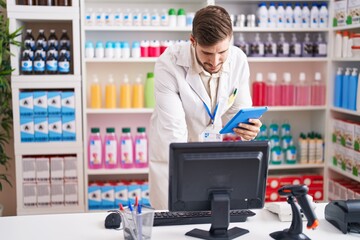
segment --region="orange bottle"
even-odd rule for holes
[[[129,83],[129,79],[127,75],[125,73],[123,81],[120,86],[120,108],[131,108],[131,84]]]
[[[97,108],[95,109],[101,108],[101,87],[99,83],[99,79],[98,79],[97,75],[94,75],[93,77],[93,81],[90,87],[90,108]]]
[[[144,87],[142,82],[141,75],[139,75],[136,79],[136,80],[133,86],[133,92],[132,97],[133,95],[132,107],[135,108],[144,108]]]
[[[110,73],[109,75],[108,82],[105,88],[105,108],[116,108],[116,86],[115,86],[113,77]]]

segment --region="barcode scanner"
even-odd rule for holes
[[[106,217],[105,222],[104,224],[106,229],[116,229],[120,227],[121,222],[121,218],[119,213],[117,212],[112,212]]]

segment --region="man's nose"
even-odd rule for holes
[[[215,67],[219,64],[221,59],[220,60],[220,55],[216,54],[215,55],[211,57],[210,62],[213,67]]]

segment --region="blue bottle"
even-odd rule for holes
[[[357,96],[358,74],[358,69],[354,67],[351,75],[349,78],[349,86],[348,93],[349,91],[348,104],[348,108],[355,111],[356,109]]]
[[[348,97],[349,81],[350,76],[351,68],[346,68],[345,74],[343,78],[342,95],[342,103],[341,107],[344,108],[348,109]]]
[[[343,77],[344,77],[342,73],[343,72],[343,68],[339,67],[336,74],[334,88],[334,101],[333,103],[335,107],[341,107],[342,105],[342,95]]]

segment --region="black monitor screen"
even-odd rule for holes
[[[169,207],[170,211],[196,211],[209,210],[214,211],[214,200],[213,195],[219,193],[227,195],[229,200],[229,209],[254,209],[263,207],[265,200],[265,192],[269,158],[269,143],[266,141],[240,141],[238,142],[223,142],[171,143],[170,148],[169,179]]]

